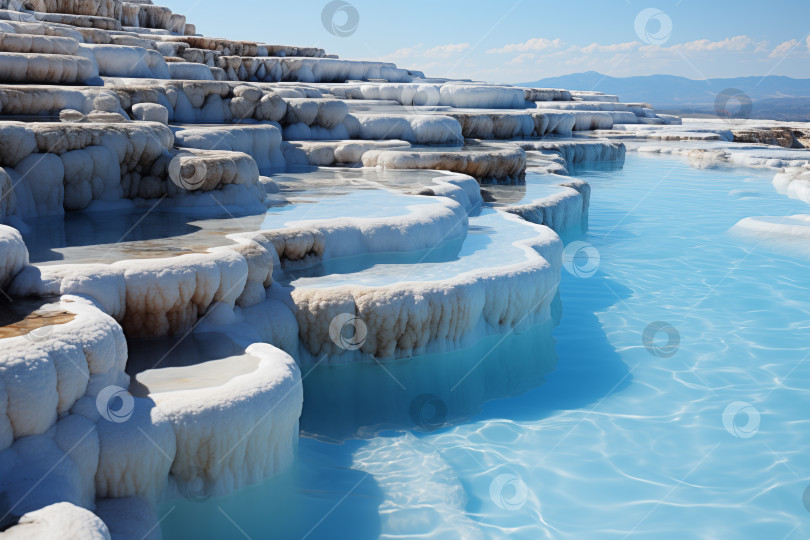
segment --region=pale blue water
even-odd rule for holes
[[[623,170],[577,169],[571,172],[591,182],[590,232],[572,239],[590,243],[601,255],[598,270],[587,279],[564,272],[559,300],[563,311],[557,328],[541,327],[515,336],[488,338],[471,350],[386,364],[389,373],[374,365],[324,366],[305,376],[305,406],[299,455],[294,466],[281,476],[227,498],[167,503],[161,507],[164,538],[421,538],[800,539],[810,538],[810,515],[802,500],[810,479],[810,275],[807,262],[730,236],[725,232],[744,216],[806,213],[806,204],[777,195],[770,183],[771,174],[745,170],[697,170],[678,160],[629,154]],[[646,327],[661,320],[679,341],[668,348],[662,331],[646,350],[642,336]]]
[[[477,216],[469,217],[469,228],[461,246],[457,251],[453,242],[444,243],[433,250],[439,254],[448,254],[453,253],[453,257],[435,257],[439,260],[419,260],[405,266],[398,262],[382,262],[364,270],[347,273],[332,273],[317,277],[303,277],[291,282],[294,287],[317,288],[345,285],[381,286],[399,282],[414,281],[430,281],[454,278],[464,273],[517,264],[529,260],[529,256],[523,247],[513,244],[518,241],[531,239],[537,236],[537,231],[525,221],[515,219],[512,215],[503,213],[490,208],[484,208]]]
[[[409,196],[382,189],[361,189],[344,195],[337,193],[333,197],[329,197],[329,192],[321,193],[311,202],[270,208],[259,230],[271,230],[295,224],[341,218],[352,215],[352,209],[363,208],[362,216],[352,217],[373,218],[403,216],[411,212],[410,207],[416,207],[426,205],[440,205],[440,203],[422,196]]]

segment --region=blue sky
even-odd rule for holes
[[[503,0],[475,1],[445,0],[421,1],[346,0],[350,7],[335,14],[334,25],[342,28],[356,12],[358,20],[355,31],[344,37],[331,34],[321,21],[327,0],[231,0],[225,3],[208,0],[159,0],[155,2],[185,14],[202,34],[283,44],[316,46],[348,59],[383,59],[411,69],[422,69],[428,76],[465,78],[514,83],[590,70],[620,76],[666,73],[695,79],[773,74],[810,79],[810,0],[710,0],[649,1],[623,0]]]

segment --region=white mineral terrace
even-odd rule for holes
[[[397,370],[401,358],[436,363],[435,352],[455,353],[516,329],[551,323],[563,262],[563,235],[587,228],[590,185],[569,175],[569,167],[580,162],[623,162],[626,151],[683,154],[700,168],[734,164],[774,169],[777,190],[810,203],[810,155],[806,125],[769,122],[685,121],[600,93],[433,79],[390,63],[341,60],[317,48],[205,37],[181,15],[145,0],[0,0],[0,433],[0,521],[3,538],[160,538],[156,504],[189,494],[201,482],[221,496],[281,473],[295,457],[303,399],[302,366],[359,363],[383,379],[378,364]],[[810,237],[810,215],[749,217],[734,227],[734,234],[786,244]],[[339,410],[358,381],[313,382]],[[432,367],[437,382],[465,369],[462,359],[454,368]],[[341,334],[344,325],[361,321],[363,342]],[[483,379],[481,394],[499,396],[504,382]],[[359,423],[378,423],[372,406],[366,408]],[[462,404],[476,400],[462,392],[446,399]],[[324,420],[324,433],[351,430]]]

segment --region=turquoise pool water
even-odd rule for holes
[[[307,222],[343,218],[352,213],[352,209],[363,208],[362,216],[352,217],[373,218],[404,216],[412,212],[411,208],[426,205],[441,205],[442,203],[420,196],[409,196],[382,189],[360,189],[348,194],[337,193],[330,197],[328,193],[313,197],[312,202],[302,203],[303,199],[294,204],[270,208],[260,227],[261,231],[282,228],[286,226],[307,226]]]
[[[770,184],[772,173],[733,169],[697,170],[680,160],[629,154],[624,167],[580,167],[571,171],[592,185],[589,233],[565,241],[586,243],[570,272],[563,272],[557,327],[540,327],[508,338],[490,337],[467,351],[407,360],[386,365],[324,366],[305,374],[305,406],[299,455],[295,465],[281,476],[227,498],[165,503],[160,508],[164,538],[420,538],[805,539],[810,537],[810,406],[810,274],[807,261],[728,234],[727,230],[745,216],[805,214],[806,204],[778,195]]]
[[[318,288],[345,285],[380,286],[407,281],[433,281],[453,278],[468,272],[519,264],[531,259],[523,246],[514,245],[518,242],[529,240],[540,236],[536,229],[522,220],[516,220],[510,215],[485,207],[479,215],[470,217],[468,231],[459,249],[454,242],[445,242],[430,251],[438,261],[425,258],[404,266],[398,262],[378,264],[360,271],[345,273],[332,273],[316,277],[303,277],[291,282],[294,287]]]

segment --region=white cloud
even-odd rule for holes
[[[630,50],[640,45],[638,42],[634,41],[633,42],[617,43],[616,44],[602,45],[595,43],[576,49],[580,52],[587,54],[592,54],[598,52],[622,52]]]
[[[450,44],[433,47],[424,52],[423,56],[428,57],[445,57],[463,52],[470,47],[470,43],[460,43],[456,44]]]
[[[511,60],[506,64],[514,65],[518,65],[526,63],[534,59],[536,54],[530,53],[522,53]]]
[[[749,50],[760,51],[764,50],[765,42],[757,42],[746,35],[741,35],[718,41],[713,41],[706,39],[697,40],[681,44],[677,44],[666,48],[674,51],[678,51],[686,53],[699,53],[719,51],[744,51]]]
[[[414,47],[408,47],[399,49],[390,54],[384,57],[388,59],[405,58],[412,57],[418,55],[418,50],[424,46],[421,44],[419,44]]]
[[[503,47],[487,50],[488,54],[512,53],[517,52],[521,53],[538,52],[546,55],[563,53],[572,54],[626,53],[636,49],[651,57],[653,53],[700,54],[718,52],[765,52],[768,48],[768,43],[764,41],[757,41],[745,35],[740,35],[716,41],[702,39],[670,46],[644,45],[636,41],[607,44],[592,43],[585,46],[572,45],[568,46],[559,39],[551,40],[543,38],[533,38],[523,43],[509,44]],[[810,48],[810,38],[808,38],[808,48]]]
[[[782,43],[778,45],[773,49],[769,55],[769,57],[779,57],[784,56],[800,45],[799,41],[795,39],[791,39]]]
[[[508,44],[500,48],[491,49],[486,52],[489,54],[494,54],[518,52],[553,50],[561,48],[563,46],[563,42],[559,39],[550,40],[543,38],[531,38],[525,42],[514,44]]]
[[[693,78],[708,76],[734,76],[741,72],[739,66],[745,66],[748,71],[757,70],[772,57],[789,56],[791,60],[799,61],[809,56],[810,38],[793,39],[777,45],[745,35],[737,35],[722,39],[699,39],[683,43],[670,42],[661,46],[648,45],[635,41],[612,43],[571,44],[558,39],[533,38],[521,43],[512,43],[488,50],[483,54],[471,55],[472,63],[458,64],[457,59],[473,50],[468,43],[454,43],[430,47],[421,44],[394,52],[387,58],[406,67],[428,71],[435,75],[508,81],[532,80],[537,77],[538,66],[542,65],[543,74],[549,76],[592,69],[615,76],[622,76],[668,72]],[[790,68],[791,61],[783,65]]]
[[[446,58],[465,51],[470,47],[470,43],[464,43],[441,45],[426,50],[424,44],[421,43],[412,47],[407,47],[399,49],[381,58],[388,61],[405,60],[412,61],[413,59],[438,58]]]

